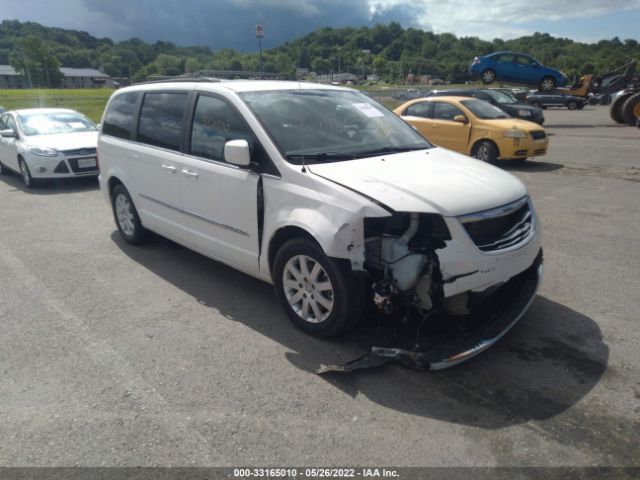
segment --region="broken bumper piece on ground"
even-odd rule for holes
[[[413,349],[389,346],[388,347],[374,346],[364,355],[342,365],[321,365],[314,373],[321,374],[332,372],[352,372],[358,370],[384,366],[388,363],[398,363],[417,370],[439,370],[459,364],[471,358],[492,346],[513,327],[526,311],[534,298],[542,277],[543,266],[542,253],[540,253],[532,265],[528,269],[511,279],[492,294],[487,301],[487,306],[491,307],[491,312],[474,331],[456,338],[450,338],[430,344],[428,348],[420,347]]]

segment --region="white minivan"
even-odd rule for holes
[[[147,83],[120,89],[110,98],[103,116],[98,144],[101,188],[112,207],[118,231],[127,242],[139,245],[151,231],[274,285],[277,297],[293,323],[309,334],[322,337],[335,336],[354,326],[365,311],[428,331],[431,324],[439,341],[417,353],[404,348],[378,350],[382,356],[408,358],[416,367],[438,369],[458,363],[491,346],[518,321],[535,296],[542,270],[539,224],[525,186],[512,175],[486,163],[432,145],[408,124],[368,96],[347,88],[295,82],[257,81],[196,81]]]

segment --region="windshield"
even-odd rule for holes
[[[97,131],[95,124],[81,114],[70,112],[57,112],[55,113],[43,113],[19,114],[19,119],[23,133],[28,136],[81,132]]]
[[[257,117],[285,158],[292,163],[299,164],[310,161],[329,162],[414,150],[432,148],[431,144],[400,118],[364,94],[352,91],[318,89],[314,90],[298,90],[251,92],[239,94],[243,100]]]
[[[510,118],[509,115],[505,114],[502,110],[484,101],[483,100],[472,100],[464,100],[459,102],[467,108],[477,117],[481,119],[501,119]]]
[[[506,104],[517,103],[517,101],[514,97],[507,93],[502,91],[496,90],[487,90],[486,93],[494,99],[497,103],[502,104]]]

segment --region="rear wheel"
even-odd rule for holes
[[[631,126],[635,126],[638,118],[640,118],[640,91],[628,97],[624,103],[621,110],[622,116],[624,121]]]
[[[112,206],[116,224],[121,235],[126,242],[134,245],[143,243],[148,238],[148,231],[142,225],[134,204],[127,190],[122,184],[118,184],[113,188],[111,196],[112,202]]]
[[[539,90],[547,92],[553,90],[556,88],[556,80],[552,77],[549,76],[545,77],[541,80],[539,86]]]
[[[623,106],[627,99],[633,95],[633,92],[628,92],[620,95],[611,103],[610,110],[610,117],[617,123],[623,124],[625,121],[622,112]]]
[[[498,152],[497,148],[493,142],[486,140],[481,141],[475,146],[473,156],[479,160],[490,163],[496,161],[498,156]]]
[[[489,84],[495,81],[496,77],[495,72],[490,69],[486,69],[488,70],[484,70],[481,74],[481,79],[484,84]]]
[[[276,295],[283,308],[293,323],[303,331],[317,337],[331,337],[345,332],[361,318],[364,302],[364,283],[351,272],[350,267],[342,261],[328,257],[315,242],[302,238],[295,238],[285,243],[278,252],[275,258],[272,271]]]
[[[578,106],[576,101],[569,101],[567,104],[567,108],[570,110],[574,110],[577,109]]]

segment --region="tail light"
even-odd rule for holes
[[[473,61],[474,66],[475,64],[479,64],[480,63],[480,59],[476,56]]]

